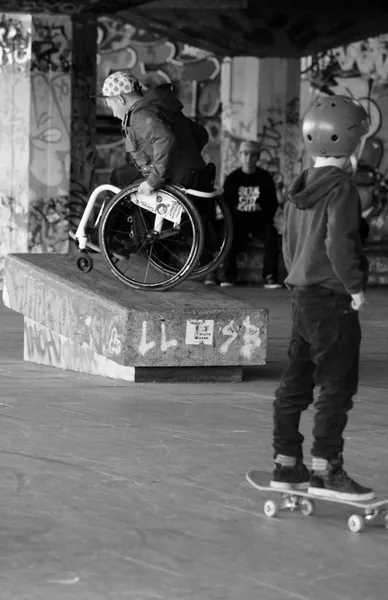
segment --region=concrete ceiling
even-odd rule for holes
[[[261,57],[296,57],[310,55],[327,49],[388,32],[388,0],[312,0],[308,3],[303,0],[236,0],[0,0],[0,9],[7,11],[39,12],[94,13],[100,16],[111,15],[128,21],[136,26],[145,28],[176,41],[180,41],[209,50],[217,54],[226,56],[247,55]],[[305,8],[309,3],[312,8]]]

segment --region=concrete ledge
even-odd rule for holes
[[[82,346],[55,332],[29,319],[24,316],[24,360],[57,368],[113,378],[131,382],[204,382],[215,381],[238,382],[242,381],[243,371],[241,367],[143,367],[123,366],[98,354],[87,347]]]
[[[368,282],[370,286],[384,286],[388,284],[388,245],[381,243],[368,243],[365,250],[369,261],[369,275]]]
[[[239,367],[230,375],[232,381],[241,379],[242,367],[262,365],[266,362],[268,311],[233,298],[219,291],[207,289],[199,282],[187,282],[176,290],[165,292],[138,292],[127,287],[110,274],[101,256],[96,258],[96,268],[89,274],[80,273],[71,259],[65,255],[20,254],[6,257],[3,297],[6,306],[25,316],[24,358],[42,364],[130,381],[140,380],[140,368],[196,368],[189,376],[195,380],[209,380],[209,371],[200,378],[198,368],[223,367]],[[148,380],[167,380],[166,374],[154,375],[148,371]],[[215,368],[213,377],[225,380],[226,374]],[[170,372],[173,381],[178,375]]]

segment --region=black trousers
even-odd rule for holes
[[[278,275],[279,245],[279,235],[273,223],[273,219],[269,220],[264,218],[259,212],[253,213],[240,213],[235,211],[233,216],[234,230],[233,242],[230,252],[224,261],[223,268],[223,278],[227,281],[235,281],[237,277],[237,255],[244,248],[250,232],[254,237],[262,239],[264,244],[263,270],[262,271],[263,279],[270,275],[277,279]]]
[[[121,189],[131,184],[135,181],[145,179],[141,172],[137,169],[135,165],[130,163],[112,170],[110,178],[110,183]]]
[[[288,364],[275,395],[274,410],[274,455],[282,454],[299,458],[303,456],[302,446],[304,439],[299,430],[301,414],[314,401],[313,392],[315,386],[320,386],[320,392],[315,404],[312,456],[329,459],[342,453],[344,445],[343,432],[347,424],[348,412],[353,407],[353,399],[358,387],[358,375],[361,334],[358,312],[352,309],[350,297],[319,286],[312,286],[305,288],[295,288],[292,292],[292,332],[288,355]]]

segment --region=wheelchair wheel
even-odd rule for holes
[[[165,290],[173,288],[186,279],[192,272],[203,250],[204,236],[204,227],[200,216],[194,204],[182,193],[168,185],[149,196],[137,196],[138,184],[132,184],[124,189],[110,200],[101,218],[99,230],[99,246],[112,273],[123,282],[134,289],[147,290]]]
[[[193,279],[201,278],[217,269],[224,259],[231,247],[233,239],[233,218],[230,209],[223,196],[220,195],[210,199],[206,198],[202,199],[190,197],[201,216],[204,227],[204,247],[202,252],[199,257],[195,267],[190,276]],[[170,262],[163,262],[161,256],[154,255],[150,260],[156,269],[172,273],[176,272],[176,267]],[[174,193],[180,192],[173,185]]]
[[[209,200],[204,200],[209,204],[213,205],[213,209],[211,213],[202,210],[197,198],[195,204],[204,222],[205,237],[204,244],[204,249],[191,276],[193,278],[202,278],[206,275],[214,271],[219,267],[230,250],[233,239],[233,217],[230,208],[222,195],[214,197],[209,203]]]

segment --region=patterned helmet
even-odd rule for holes
[[[141,86],[137,78],[128,71],[118,71],[109,75],[105,80],[102,87],[102,97],[111,97],[118,96],[122,94],[128,94],[128,93],[141,91]]]
[[[309,109],[303,121],[302,128],[303,137],[307,150],[312,156],[333,157],[348,157],[354,153],[361,138],[369,131],[370,123],[369,116],[361,104],[349,96],[331,96],[318,98]]]

